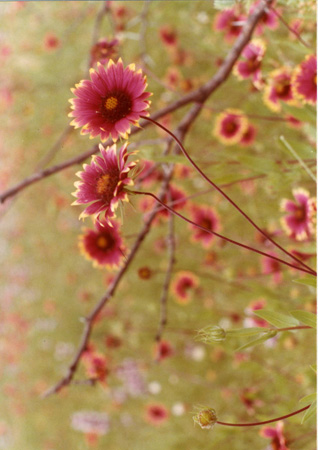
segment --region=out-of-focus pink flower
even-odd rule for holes
[[[217,116],[213,133],[216,138],[222,143],[226,145],[233,145],[238,143],[242,139],[244,134],[248,129],[248,120],[242,111],[234,109],[228,109]]]
[[[155,344],[154,352],[156,360],[160,361],[164,360],[174,355],[174,350],[172,346],[169,342],[165,340],[161,340],[161,341]]]
[[[263,258],[262,256],[262,261],[263,273],[266,274],[272,274],[274,283],[278,284],[282,282],[282,273],[281,264],[280,262],[269,257],[264,256]],[[271,255],[271,256],[278,257],[278,255],[272,251],[267,253]]]
[[[182,271],[177,274],[175,279],[172,284],[172,289],[176,297],[176,301],[179,303],[185,304],[189,303],[192,299],[193,291],[198,287],[199,283],[198,279],[192,272],[186,271]]]
[[[249,124],[247,129],[244,133],[240,141],[239,140],[239,145],[246,147],[251,145],[254,143],[256,135],[256,129],[253,125]]]
[[[285,102],[289,104],[296,104],[295,98],[292,91],[291,70],[285,66],[270,73],[268,77],[268,84],[264,91],[264,103],[273,111],[277,112],[281,110],[281,102]]]
[[[217,232],[221,229],[219,217],[217,213],[212,207],[208,206],[196,205],[191,206],[191,220],[197,224],[211,231]],[[191,224],[190,227],[193,231],[192,240],[202,243],[203,247],[208,248],[211,244],[214,238],[214,235],[207,232]]]
[[[109,373],[109,369],[108,367],[109,363],[104,355],[95,351],[85,351],[82,357],[83,363],[85,367],[87,376],[91,379],[102,382],[104,384]]]
[[[121,58],[115,63],[110,59],[106,68],[98,62],[96,70],[91,67],[90,72],[91,80],[82,80],[72,91],[77,98],[69,99],[73,110],[68,116],[74,118],[71,123],[76,129],[82,127],[81,134],[90,134],[91,139],[99,135],[102,141],[106,140],[111,136],[115,142],[120,136],[127,140],[131,124],[137,125],[141,115],[147,115],[147,109],[150,103],[146,99],[152,94],[144,91],[147,86],[146,81],[146,77],[142,75],[141,70],[136,72],[134,63],[124,69]]]
[[[292,79],[292,86],[293,92],[296,97],[301,99],[304,103],[308,103],[315,104],[317,100],[317,59],[315,55],[307,55],[304,61],[295,68]]]
[[[234,38],[236,38],[241,32],[243,24],[246,18],[245,16],[237,12],[236,8],[232,8],[230,9],[226,9],[220,12],[216,15],[214,20],[213,29],[217,31],[221,31],[225,33],[225,40],[228,42],[232,42]]]
[[[117,56],[118,48],[117,49],[119,43],[118,39],[108,40],[104,38],[98,41],[91,49],[91,55],[90,66],[92,67],[98,63],[99,61],[102,65],[106,65],[110,59],[114,59]]]
[[[158,403],[154,404],[147,405],[146,409],[145,420],[149,423],[156,426],[160,426],[166,422],[168,420],[169,416],[169,412],[167,408],[163,405]]]
[[[264,26],[272,30],[278,28],[279,23],[278,18],[274,12],[269,8],[266,9],[256,28],[256,34],[259,35],[263,34],[264,30]],[[258,1],[252,5],[250,9],[249,14],[253,13],[256,7],[260,2]]]
[[[278,421],[276,427],[274,427],[276,428],[267,426],[263,427],[260,431],[260,435],[265,438],[270,439],[271,439],[271,446],[273,450],[288,450],[286,438],[284,435],[284,425],[282,421]]]
[[[53,51],[61,46],[61,43],[58,37],[53,33],[47,33],[44,39],[44,48],[49,51]]]
[[[160,28],[159,33],[161,39],[164,45],[165,45],[169,47],[175,47],[177,44],[177,34],[175,30],[172,26],[169,25],[165,25]]]
[[[289,213],[283,217],[282,216],[281,223],[287,235],[299,241],[308,239],[314,232],[316,205],[316,199],[310,197],[309,191],[299,188],[292,191],[295,201],[286,199],[282,199],[281,206],[282,211]]]
[[[121,236],[119,232],[119,223],[111,221],[111,226],[105,221],[95,222],[95,229],[85,229],[84,234],[81,235],[79,239],[79,244],[81,252],[83,253],[85,257],[93,262],[94,267],[101,267],[114,268],[118,267],[123,257],[124,252],[124,248]]]
[[[263,41],[256,39],[251,42],[247,44],[242,53],[242,59],[238,61],[234,69],[234,73],[241,79],[252,78],[253,82],[256,84],[260,81],[261,77],[261,63],[264,56],[266,47]]]
[[[245,312],[246,313],[248,317],[244,320],[244,326],[249,327],[269,327],[269,325],[267,321],[254,315],[253,312],[265,308],[267,303],[265,299],[259,299],[254,301],[253,301],[246,307]]]
[[[128,201],[128,194],[124,187],[133,185],[133,180],[128,175],[129,171],[136,166],[136,162],[127,162],[128,157],[135,152],[127,153],[127,143],[121,147],[117,156],[116,144],[105,149],[100,143],[101,156],[93,155],[91,164],[84,164],[82,172],[78,172],[77,176],[81,179],[75,183],[77,191],[72,194],[78,199],[72,205],[92,203],[81,213],[80,218],[84,218],[93,214],[98,221],[100,216],[104,212],[106,222],[112,227],[110,219],[115,216],[115,211],[120,201]]]

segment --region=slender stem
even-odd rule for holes
[[[278,244],[259,227],[227,194],[205,175],[203,171],[200,169],[187,152],[184,147],[180,141],[172,132],[162,125],[149,117],[141,116],[143,119],[147,120],[156,125],[165,131],[176,140],[184,155],[192,165],[205,180],[211,185],[227,200],[256,228],[260,233],[274,245],[282,251],[291,258],[296,261],[304,267],[308,269],[307,272],[317,276],[317,273],[299,259],[290,253]]]
[[[293,326],[295,327],[278,328],[276,329],[274,328],[270,329],[278,332],[289,331],[290,331],[302,329],[312,329],[312,327],[308,326]]]
[[[182,219],[188,223],[208,233],[216,236],[224,240],[233,244],[249,250],[279,262],[283,264],[306,273],[312,274],[312,272],[302,268],[296,266],[281,259],[272,255],[268,254],[254,248],[231,239],[217,233],[204,227],[203,227],[187,218],[171,208],[164,203],[157,197],[153,194],[149,192],[134,191],[130,191],[131,193],[139,195],[147,195],[152,197],[166,209]]]
[[[242,427],[257,426],[275,422],[285,419],[298,414],[306,410],[311,406],[307,404],[307,406],[298,410],[283,416],[272,419],[265,421],[250,423],[230,423],[218,421],[216,423],[220,425],[238,427]]]
[[[297,38],[305,47],[310,48],[311,48],[309,44],[305,41],[304,40],[296,30],[289,26],[289,25],[284,19],[273,6],[270,6],[270,8],[277,17],[290,32],[294,34]]]

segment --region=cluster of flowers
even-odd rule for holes
[[[261,72],[263,59],[266,51],[266,44],[262,39],[256,38],[246,45],[239,60],[234,69],[234,73],[239,80],[251,79],[252,89],[263,92],[263,101],[273,112],[281,112],[283,103],[298,107],[306,103],[315,105],[317,98],[317,60],[316,55],[310,54],[294,68],[287,66],[277,68],[269,73],[264,77]],[[247,119],[242,111],[236,110],[226,110],[217,117],[214,130],[214,134],[221,143],[228,145],[251,145],[255,137],[255,128],[248,124]],[[225,41],[230,42],[240,34],[246,18],[238,5],[217,14],[213,25],[215,30],[224,33]],[[278,19],[273,10],[268,10],[264,15],[256,30],[256,35],[262,35],[265,27],[272,29],[278,28]],[[290,124],[295,125],[299,122],[290,117]],[[255,3],[250,12],[256,7]]]

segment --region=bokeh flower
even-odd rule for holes
[[[209,206],[193,205],[191,208],[191,220],[197,224],[209,230],[216,232],[220,230],[220,223],[219,216],[213,208]],[[190,226],[193,231],[192,239],[197,242],[202,242],[203,247],[208,248],[211,244],[215,236],[193,225]]]
[[[236,38],[240,33],[242,29],[243,23],[245,19],[244,15],[238,13],[235,8],[229,8],[231,9],[226,9],[218,13],[215,17],[213,28],[216,31],[221,31],[225,33],[225,40],[228,42],[232,42],[234,38]]]
[[[288,236],[300,241],[308,239],[314,232],[314,227],[316,204],[315,198],[311,198],[309,192],[301,187],[292,191],[295,201],[286,199],[282,199],[281,206],[282,211],[289,213],[281,218],[281,224]]]
[[[240,141],[239,140],[239,145],[246,147],[251,145],[254,143],[256,135],[256,129],[253,125],[249,124]]]
[[[253,82],[257,85],[261,78],[261,63],[265,53],[266,48],[264,42],[259,39],[256,39],[246,45],[242,53],[242,59],[238,61],[234,69],[234,74],[238,76],[238,78],[243,79],[252,78]]]
[[[304,103],[308,103],[315,104],[317,100],[317,59],[315,55],[307,55],[304,61],[295,68],[292,79],[292,86],[293,92],[296,97],[301,99]]]
[[[109,369],[108,367],[109,363],[104,355],[94,350],[84,352],[82,357],[83,363],[85,367],[88,378],[93,380],[102,382],[104,384],[109,373]]]
[[[165,340],[160,340],[159,342],[155,344],[154,353],[157,360],[160,361],[164,360],[174,355],[174,350],[170,342]]]
[[[106,65],[110,59],[114,59],[116,57],[118,50],[117,48],[119,43],[118,39],[108,40],[102,37],[96,44],[92,46],[90,53],[91,54],[90,67],[92,67],[98,63],[99,61],[102,65]]]
[[[85,229],[84,234],[81,235],[79,239],[79,246],[81,251],[86,258],[92,261],[94,267],[103,267],[114,268],[119,266],[124,254],[124,248],[122,239],[119,230],[119,223],[117,222],[111,221],[111,227],[104,219],[103,221],[95,223],[95,229]]]
[[[267,426],[263,427],[260,431],[260,435],[265,438],[270,439],[271,439],[271,447],[276,450],[288,450],[286,438],[284,435],[284,424],[282,421],[278,421],[276,427],[271,427]]]
[[[263,272],[266,276],[271,274],[273,279],[274,283],[277,284],[281,283],[282,279],[282,267],[280,262],[276,260],[269,257],[264,256],[263,258],[262,256],[262,266]],[[269,251],[268,254],[275,257],[279,257],[278,256],[275,252]]]
[[[93,215],[99,220],[100,215],[104,213],[106,222],[111,226],[110,218],[115,217],[115,211],[120,201],[128,201],[128,194],[125,187],[129,185],[133,185],[133,179],[128,176],[129,171],[136,166],[137,162],[127,162],[128,157],[135,152],[127,153],[127,143],[121,147],[117,156],[116,144],[105,149],[100,143],[101,156],[94,155],[90,164],[84,164],[82,172],[78,172],[77,175],[81,180],[74,183],[78,190],[72,194],[78,199],[72,205],[86,204],[91,203],[81,214],[79,218],[84,218],[89,215]]]
[[[217,116],[213,133],[216,138],[222,143],[226,145],[233,145],[238,143],[242,139],[244,134],[248,128],[248,120],[244,114],[240,110],[232,109],[228,109]]]
[[[180,271],[177,275],[172,284],[172,290],[175,295],[175,298],[178,303],[185,304],[189,303],[192,299],[192,296],[196,288],[198,287],[199,283],[198,279],[192,272],[188,271]]]
[[[268,79],[268,84],[265,89],[263,98],[266,105],[273,111],[277,112],[281,110],[281,102],[285,102],[289,104],[296,104],[295,99],[292,91],[291,70],[286,67],[282,67],[282,68],[275,70],[269,74]]]
[[[136,72],[134,63],[124,69],[121,58],[116,64],[110,59],[106,68],[98,62],[96,70],[91,67],[90,72],[91,80],[82,80],[72,91],[77,98],[69,99],[73,110],[68,117],[75,117],[71,124],[76,128],[82,127],[81,134],[90,134],[91,139],[99,135],[102,141],[106,140],[111,136],[115,142],[119,136],[127,139],[132,124],[137,126],[141,115],[147,115],[147,110],[149,103],[147,99],[151,94],[145,91],[147,86],[146,79],[140,71]]]
[[[175,47],[177,44],[177,35],[176,31],[172,26],[168,25],[165,25],[160,28],[159,33],[161,39],[164,45],[168,46],[169,47]]]
[[[154,404],[147,405],[146,409],[145,420],[149,423],[156,426],[159,426],[166,422],[169,417],[169,412],[167,408],[163,405],[158,403]]]

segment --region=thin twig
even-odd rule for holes
[[[157,342],[161,341],[164,330],[167,324],[167,304],[169,289],[171,281],[173,269],[175,262],[175,255],[176,245],[174,231],[174,216],[170,211],[169,216],[168,233],[167,237],[168,257],[168,263],[165,277],[160,300],[160,320],[157,333],[155,338]],[[171,192],[167,192],[167,197],[168,201],[171,201]]]
[[[289,25],[284,19],[278,11],[272,6],[270,6],[270,8],[277,17],[286,28],[297,37],[297,38],[305,47],[310,48],[312,47],[300,36],[300,35],[296,30],[289,26]]]
[[[264,256],[279,262],[300,271],[313,275],[311,268],[310,271],[301,267],[298,267],[279,258],[269,254],[263,252],[247,245],[246,245],[222,235],[200,225],[192,221],[171,208],[161,201],[160,199],[150,192],[132,191],[131,192],[137,195],[146,195],[152,197],[166,209],[179,217],[188,223],[202,230],[207,233],[208,233],[233,244]]]
[[[228,423],[219,421],[215,422],[220,425],[238,427],[240,427],[257,426],[275,422],[285,419],[298,414],[306,410],[311,406],[309,405],[305,407],[293,412],[283,416],[272,419],[265,421],[256,422],[252,423]]]
[[[218,186],[210,179],[204,173],[198,166],[190,156],[178,138],[174,136],[172,132],[162,125],[148,117],[142,116],[142,117],[156,125],[167,132],[171,136],[173,137],[178,144],[184,155],[201,176],[221,194],[245,219],[258,231],[275,246],[295,261],[296,261],[304,267],[308,269],[306,272],[310,273],[313,275],[317,275],[317,273],[303,262],[299,259],[290,253],[277,243],[260,228],[231,198]]]

